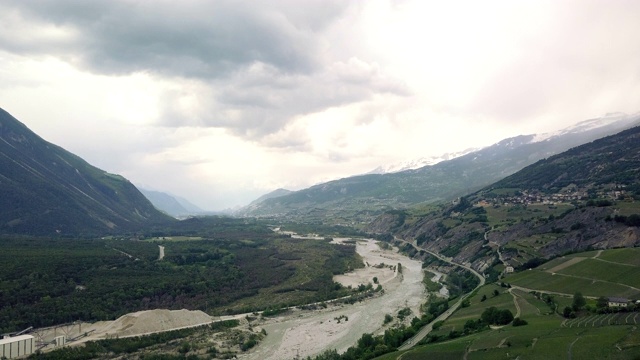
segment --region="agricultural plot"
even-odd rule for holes
[[[485,309],[493,306],[500,309],[509,309],[514,314],[517,312],[513,301],[513,297],[506,291],[506,288],[491,284],[480,288],[476,294],[470,300],[470,306],[457,310],[446,322],[441,328],[434,332],[436,334],[447,334],[452,330],[462,331],[466,321],[479,319],[482,313]],[[486,296],[486,300],[481,302],[482,296]],[[493,291],[498,291],[499,295],[495,296]]]
[[[578,291],[587,296],[623,297],[632,299],[640,297],[640,249],[613,249],[604,251],[593,251],[575,254],[552,260],[531,271],[524,271],[507,277],[505,281],[515,285],[534,290],[558,292],[568,294],[572,294]]]
[[[553,206],[538,204],[540,205],[530,205],[526,206],[518,205],[502,205],[497,207],[491,206],[485,207],[489,221],[489,225],[499,225],[510,222],[517,222],[528,219],[539,218],[546,218],[551,215],[558,216],[569,209],[574,207],[571,205],[561,205]]]
[[[432,332],[431,336],[437,335],[442,343],[429,344],[401,353],[389,354],[380,359],[447,359],[490,360],[502,358],[539,359],[640,359],[640,312],[603,314],[585,316],[574,319],[565,319],[526,289],[556,293],[553,297],[559,309],[572,305],[572,295],[577,292],[593,297],[588,300],[588,306],[596,307],[594,297],[625,297],[631,299],[640,297],[639,269],[640,249],[615,249],[574,254],[553,260],[537,268],[508,276],[503,281],[515,286],[511,289],[521,313],[521,317],[529,324],[516,327],[510,325],[481,331],[457,338],[454,331],[462,331],[465,321],[479,318],[483,310],[490,306],[509,309],[515,314],[514,297],[496,284],[485,285],[471,298],[469,307],[459,309],[436,331]],[[500,295],[492,298],[493,290],[498,290]],[[487,296],[486,301],[480,301],[483,295]],[[638,285],[639,289],[632,289],[632,285]]]
[[[587,278],[595,280],[627,285],[636,289],[640,288],[640,267],[633,266],[627,264],[623,265],[615,263],[607,262],[596,259],[585,259],[585,260],[558,271],[558,273],[568,275]]]
[[[640,267],[640,248],[624,248],[622,249],[614,249],[603,251],[601,255],[597,258],[604,260],[622,264],[626,264],[635,266]]]
[[[619,215],[627,216],[640,213],[640,204],[636,201],[620,201],[615,204]]]
[[[591,279],[581,278],[559,274],[552,274],[547,272],[534,270],[524,271],[507,277],[503,280],[510,284],[534,290],[549,291],[572,295],[577,292],[581,292],[583,295],[595,297],[603,296],[608,297],[612,296],[630,298],[636,298],[640,296],[640,291],[635,290],[624,285]]]
[[[623,313],[601,314],[577,318],[563,321],[562,326],[570,328],[589,327],[597,327],[617,325],[637,325],[640,321],[640,313],[636,312],[629,313]]]

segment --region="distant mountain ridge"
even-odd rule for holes
[[[168,193],[140,188],[140,190],[145,197],[152,203],[155,208],[177,219],[182,219],[193,216],[214,215],[222,214],[222,212],[213,212],[204,210],[185,199],[181,197],[168,194]]]
[[[134,185],[121,176],[109,173],[91,165],[79,157],[54,144],[47,142],[34,133],[4,110],[0,110],[0,233],[14,233],[39,235],[66,234],[77,234],[96,235],[128,231],[136,231],[148,226],[166,223],[173,220],[156,210]]]
[[[469,148],[458,152],[446,153],[439,156],[424,157],[389,165],[382,165],[366,174],[385,174],[418,169],[425,166],[434,165],[440,162],[453,159],[481,149],[477,148]]]
[[[503,140],[493,145],[456,158],[416,169],[384,174],[369,174],[349,177],[320,184],[279,197],[268,199],[241,210],[238,214],[246,216],[283,217],[305,220],[315,220],[333,218],[339,221],[354,221],[367,222],[383,211],[395,208],[403,208],[420,203],[451,199],[481,188],[514,173],[523,168],[539,160],[562,152],[574,147],[614,133],[640,123],[640,114],[629,115],[615,114],[603,118],[587,120],[559,132],[545,135],[523,135]]]
[[[467,194],[454,202],[441,204],[436,210],[413,216],[410,212],[391,211],[381,215],[367,226],[366,230],[372,233],[389,234],[389,238],[416,239],[422,248],[446,254],[461,263],[471,263],[476,270],[485,271],[495,262],[495,248],[501,248],[501,259],[514,265],[524,265],[531,258],[556,256],[570,252],[621,247],[637,247],[640,242],[640,125],[613,135],[601,138],[539,161],[474,193]]]

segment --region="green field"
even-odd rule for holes
[[[640,248],[623,248],[621,249],[614,249],[603,251],[599,257],[600,259],[615,262],[622,264],[627,264],[636,266],[640,268]]]
[[[487,213],[487,216],[490,226],[498,226],[521,221],[523,220],[537,218],[546,218],[551,215],[558,216],[570,209],[574,208],[574,205],[563,204],[552,206],[540,204],[526,206],[518,205],[511,205],[489,206],[484,207]]]
[[[632,299],[640,298],[640,256],[640,249],[614,249],[602,251],[591,251],[554,259],[542,265],[535,269],[523,271],[506,277],[504,281],[511,284],[529,289],[556,292],[568,294],[579,292],[586,296],[597,297],[601,296],[608,297],[622,297]]]
[[[623,285],[596,280],[579,278],[558,274],[554,275],[547,272],[535,270],[529,270],[506,277],[504,281],[514,285],[523,287],[529,289],[556,292],[572,295],[577,292],[581,292],[585,296],[597,297],[601,296],[610,297],[615,297],[636,298],[640,297],[640,291],[635,290]]]
[[[549,307],[531,294],[513,289],[522,312],[521,317],[529,323],[525,326],[515,327],[510,325],[436,343],[419,346],[407,351],[388,354],[377,359],[383,360],[410,359],[504,359],[568,359],[570,354],[572,359],[637,359],[640,355],[640,335],[634,322],[640,322],[640,313],[607,314],[586,316],[570,320],[566,320],[554,313],[549,313]],[[440,329],[450,326],[450,322],[457,324],[464,314],[479,314],[489,305],[487,301],[480,303],[472,301],[472,305],[457,312]],[[499,287],[489,285],[480,289],[479,294],[490,292]],[[497,296],[512,299],[508,292]]]
[[[517,312],[511,295],[505,291],[508,289],[492,284],[479,288],[477,293],[470,298],[470,307],[461,308],[452,315],[441,328],[434,332],[434,334],[447,334],[453,330],[462,331],[464,324],[468,320],[477,320],[485,309],[492,306],[502,309],[508,309],[514,314]],[[498,296],[493,295],[494,290],[499,292]],[[483,295],[487,297],[486,301],[481,301]]]
[[[528,291],[512,288],[509,293],[506,289],[495,284],[488,284],[479,289],[470,300],[470,306],[458,310],[436,330],[429,335],[432,342],[439,335],[437,342],[419,346],[407,351],[391,353],[379,358],[383,360],[402,359],[521,359],[640,359],[640,312],[601,313],[582,311],[574,319],[566,319],[553,310],[556,306],[560,309],[573,304],[572,296],[553,295],[555,304],[549,305]],[[592,251],[554,259],[533,270],[528,270],[505,277],[504,282],[540,291],[553,291],[571,295],[578,291],[587,296],[610,296],[634,298],[640,297],[640,292],[628,287],[639,285],[640,249],[614,249],[603,251]],[[526,321],[527,325],[516,327],[509,325],[482,330],[465,336],[451,331],[461,331],[466,321],[478,319],[488,306],[509,309],[515,314],[514,298],[521,310],[520,317]],[[595,300],[587,300],[588,307],[595,309]],[[500,294],[493,297],[494,290],[498,290]],[[480,301],[483,295],[487,296],[486,301]],[[548,271],[552,269],[556,272],[555,276]]]

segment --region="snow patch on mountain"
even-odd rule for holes
[[[366,174],[381,174],[394,173],[409,170],[413,170],[421,168],[425,166],[434,165],[440,162],[453,159],[479,150],[479,148],[471,148],[456,152],[452,152],[443,154],[439,156],[424,157],[406,161],[390,165],[386,165],[380,166]]]
[[[628,114],[617,112],[612,113],[607,113],[605,116],[598,118],[581,121],[574,125],[554,132],[540,134],[536,134],[531,141],[532,143],[546,141],[552,138],[572,133],[576,134],[603,127],[613,125],[611,124],[619,123],[621,128],[629,122],[636,120],[637,121],[639,114],[628,115]]]
[[[608,128],[607,132],[612,134],[617,131],[621,131],[640,122],[640,113],[631,114],[631,115],[619,112],[612,112],[600,117],[579,122],[572,126],[553,132],[529,135],[521,135],[503,140],[491,146],[513,149],[523,145],[528,144],[551,140],[564,135],[585,133],[594,130],[600,129],[604,130]],[[480,148],[471,148],[461,151],[448,153],[438,156],[424,157],[389,165],[382,165],[366,174],[385,174],[417,169],[427,166],[434,165],[440,162],[453,159],[482,149]]]

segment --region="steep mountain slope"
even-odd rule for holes
[[[199,216],[220,215],[224,213],[220,212],[207,211],[200,208],[183,198],[171,195],[165,192],[148,190],[140,188],[140,190],[145,197],[152,203],[155,208],[177,219],[183,219],[192,216]]]
[[[92,166],[77,156],[55,145],[45,141],[5,111],[0,108],[0,233],[46,234],[100,234],[123,231],[135,231],[144,226],[168,222],[170,218],[156,210],[146,198],[129,181],[118,175],[111,174]]]
[[[260,208],[261,206],[260,204],[266,200],[280,197],[288,195],[294,193],[293,191],[281,188],[280,188],[263,195],[258,198],[247,205],[235,210],[233,213],[236,216],[252,216],[253,212]]]
[[[181,217],[188,216],[190,213],[179,201],[170,195],[163,192],[148,190],[140,188],[141,193],[151,202],[156,209],[160,210],[173,217],[177,218]]]
[[[593,248],[599,249],[640,245],[640,133],[640,126],[571,149],[536,163],[477,192],[438,207],[424,210],[415,209],[405,212],[387,212],[369,225],[369,232],[416,240],[422,247],[453,257],[458,261],[470,263],[478,270],[490,271],[495,265],[525,267],[538,259]]]
[[[382,211],[392,208],[403,208],[420,203],[451,199],[478,189],[513,173],[538,160],[566,150],[570,148],[629,127],[640,122],[640,115],[618,116],[606,121],[602,119],[588,120],[562,132],[545,136],[525,135],[504,140],[491,146],[454,159],[418,169],[388,174],[372,174],[350,177],[321,184],[283,196],[265,200],[247,209],[244,214],[250,216],[283,216],[307,220],[327,220],[367,222]]]

